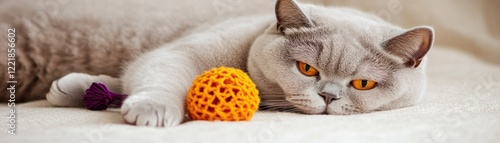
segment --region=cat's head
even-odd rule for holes
[[[426,78],[424,73],[425,61],[425,56],[433,44],[433,30],[428,27],[418,27],[408,30],[402,29],[387,23],[377,17],[354,10],[343,8],[327,8],[310,5],[303,5],[290,0],[278,0],[275,8],[277,22],[269,28],[254,43],[251,49],[248,64],[248,72],[260,90],[263,105],[267,108],[278,108],[289,109],[284,106],[293,106],[293,110],[311,114],[350,114],[392,109],[412,105],[419,101],[425,89]]]

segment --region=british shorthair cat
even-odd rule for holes
[[[234,67],[246,71],[259,89],[262,109],[296,112],[308,114],[325,114],[340,115],[355,114],[394,109],[414,105],[422,98],[426,85],[425,69],[426,65],[426,55],[432,46],[434,34],[432,28],[423,26],[409,29],[400,28],[384,21],[379,17],[349,8],[327,7],[299,3],[293,0],[276,0],[274,14],[270,13],[260,15],[233,17],[213,22],[208,22],[199,25],[179,26],[172,25],[173,29],[192,29],[187,32],[179,32],[176,39],[153,47],[138,46],[134,48],[114,47],[109,46],[100,48],[118,48],[119,55],[113,52],[101,56],[100,61],[94,60],[88,64],[124,65],[123,69],[115,68],[113,72],[121,73],[119,77],[97,74],[107,74],[103,72],[81,72],[86,70],[75,71],[53,82],[47,97],[49,102],[58,106],[82,106],[82,93],[94,81],[105,83],[112,90],[130,95],[121,106],[122,118],[128,123],[143,126],[167,127],[180,124],[185,118],[185,102],[187,91],[195,77],[208,69],[221,66]],[[66,52],[73,51],[67,48]],[[83,56],[79,58],[90,58]]]

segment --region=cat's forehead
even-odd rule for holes
[[[367,47],[374,48],[379,48],[377,43],[371,42],[367,40],[362,37],[353,36],[339,31],[339,30],[326,27],[317,27],[313,28],[293,29],[296,31],[285,31],[285,36],[287,40],[286,46],[289,47],[291,53],[297,58],[304,59],[309,59],[313,58],[319,61],[326,61],[324,58],[337,57],[339,58],[349,56],[360,57],[368,55],[372,52],[374,52],[373,50],[367,49]]]
[[[368,40],[364,37],[352,36],[349,35],[334,29],[322,28],[313,28],[305,30],[291,32],[286,35],[289,42],[287,43],[288,51],[292,59],[302,61],[314,66],[328,75],[345,76],[351,76],[361,72],[371,71],[366,76],[383,78],[384,74],[393,70],[399,67],[397,63],[383,53],[379,43]]]

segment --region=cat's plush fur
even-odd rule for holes
[[[81,94],[67,94],[74,92],[65,90],[75,90],[83,93],[84,86],[76,87],[77,83],[95,81],[101,81],[116,85],[112,89],[121,91],[129,96],[121,107],[122,116],[126,122],[138,125],[155,126],[173,126],[181,123],[185,117],[184,104],[187,90],[197,75],[213,67],[224,66],[234,67],[246,70],[261,92],[262,109],[274,109],[312,114],[351,114],[393,109],[413,105],[419,101],[425,88],[425,56],[431,47],[433,40],[433,30],[428,27],[418,27],[408,30],[403,29],[385,22],[378,17],[347,8],[328,8],[312,5],[300,4],[292,0],[278,0],[275,7],[275,15],[247,16],[229,18],[200,26],[193,26],[192,29],[174,34],[177,38],[165,36],[168,42],[162,45],[150,44],[158,47],[150,51],[143,44],[133,48],[123,48],[121,56],[114,57],[113,51],[108,51],[111,61],[97,61],[91,60],[92,56],[83,56],[87,61],[102,63],[101,66],[74,72],[83,72],[94,74],[122,73],[119,79],[117,78],[92,76],[84,74],[70,74],[55,82],[47,97],[52,104],[63,106],[81,106]],[[356,90],[349,83],[356,79],[366,79],[378,82],[374,88],[369,90]],[[315,76],[306,76],[300,72],[297,65],[299,61],[304,62],[317,69],[320,73]],[[136,58],[128,63],[122,71],[99,72],[98,68],[113,68],[130,59],[133,54],[139,54]],[[71,47],[68,51],[88,50]],[[110,48],[111,44],[103,46],[94,45],[101,48]],[[325,97],[325,93],[330,96],[335,96],[335,100]],[[111,67],[106,65],[118,64]],[[47,60],[41,63],[52,62]],[[66,84],[57,84],[64,81]],[[31,55],[35,57],[42,55]],[[182,25],[177,28],[182,29]]]

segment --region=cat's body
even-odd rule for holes
[[[270,13],[266,15],[272,20],[272,7],[274,2],[264,0],[252,2],[243,1],[218,3],[201,0],[182,1],[172,0],[155,0],[139,1],[129,0],[118,3],[112,0],[94,1],[81,1],[63,0],[34,2],[30,0],[20,0],[10,1],[1,1],[0,8],[0,27],[4,30],[11,28],[16,28],[16,58],[17,102],[22,102],[46,98],[42,93],[47,93],[52,81],[72,72],[80,72],[94,75],[103,74],[119,78],[126,63],[142,53],[193,34],[204,32],[220,22],[250,15],[257,16],[263,13]],[[0,90],[0,101],[7,101],[9,98],[6,90]],[[0,43],[7,43],[7,33],[0,35]],[[0,55],[7,57],[7,50],[0,50]],[[7,74],[1,74],[0,79],[7,81]],[[7,67],[7,61],[0,61],[1,67]],[[7,87],[7,82],[1,82],[0,87]],[[7,49],[7,44],[2,44],[0,48]]]
[[[48,82],[71,72],[81,72],[93,75],[104,74],[121,78],[112,80],[111,84],[118,83],[114,89],[130,95],[121,108],[125,122],[138,125],[159,126],[172,126],[181,123],[184,117],[184,103],[187,90],[196,76],[204,71],[214,67],[225,66],[240,68],[248,72],[260,91],[263,105],[267,108],[281,108],[311,114],[350,114],[392,109],[412,105],[418,101],[425,87],[424,57],[432,44],[432,30],[425,28],[416,28],[407,32],[400,28],[387,23],[374,16],[350,9],[342,8],[327,8],[311,5],[299,5],[289,0],[278,0],[276,7],[276,15],[269,14],[250,16],[236,16],[244,13],[219,14],[219,18],[206,18],[210,13],[199,12],[196,18],[183,18],[176,16],[171,16],[180,20],[155,31],[123,33],[125,29],[111,30],[113,34],[102,37],[90,36],[92,32],[80,31],[70,26],[63,28],[69,37],[54,37],[57,49],[40,50],[54,44],[49,41],[43,44],[30,43],[33,38],[46,35],[28,34],[20,38],[27,41],[19,41],[19,58],[21,63],[27,57],[30,64],[18,68],[24,75],[39,73],[35,80],[20,76],[20,81],[25,80],[24,89],[18,94],[38,94],[47,90]],[[52,90],[46,97],[54,104],[64,106],[80,106],[81,98],[53,99],[58,97]],[[71,44],[73,36],[85,33],[89,43]],[[357,79],[364,87],[373,81],[374,89],[358,90],[353,88]],[[140,31],[141,27],[151,30],[149,26],[159,26],[153,22],[129,27]],[[106,20],[91,19],[87,26],[95,26]],[[68,75],[60,80],[73,78],[78,76]],[[309,75],[311,68],[316,71],[314,75]],[[122,42],[123,48],[114,44]],[[105,31],[112,26],[103,26]],[[71,48],[64,48],[65,44],[69,44]],[[25,88],[37,89],[30,92]],[[66,42],[56,42],[66,38]],[[34,70],[29,67],[40,67]],[[104,24],[117,23],[112,21]],[[83,40],[73,40],[78,43]]]

